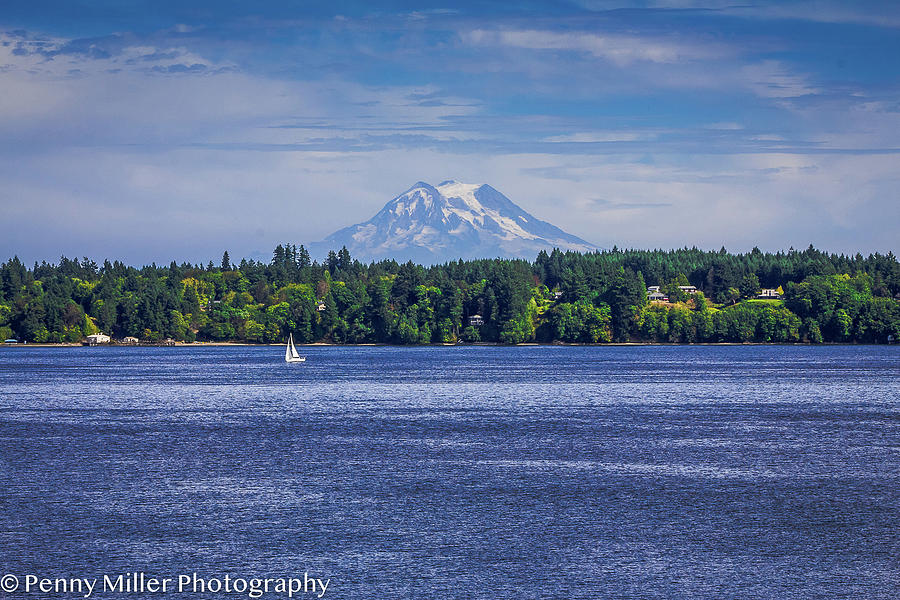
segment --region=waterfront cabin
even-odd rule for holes
[[[127,337],[123,338],[122,343],[125,344],[134,345],[139,343],[139,339],[137,337],[129,336],[125,336]]]
[[[482,316],[478,314],[475,314],[468,317],[468,324],[471,326],[478,327],[484,325],[484,320]]]
[[[110,343],[111,339],[110,336],[100,333],[96,334],[88,335],[84,343],[85,345],[92,346]]]

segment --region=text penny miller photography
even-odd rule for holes
[[[122,594],[130,596],[137,594],[165,594],[174,593],[187,595],[202,594],[219,594],[238,595],[245,594],[248,598],[257,599],[271,593],[290,598],[303,596],[307,594],[322,598],[326,593],[332,580],[313,577],[307,572],[301,577],[245,577],[229,575],[217,576],[201,576],[196,573],[167,576],[154,575],[140,572],[115,575],[104,575],[100,577],[85,577],[71,578],[8,574],[0,579],[0,589],[7,593],[33,594],[44,598],[53,596],[89,598]]]

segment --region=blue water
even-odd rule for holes
[[[95,577],[138,571],[161,577],[197,572],[208,577],[330,577],[326,598],[356,599],[705,598],[899,598],[900,587],[900,347],[697,346],[693,347],[306,347],[307,363],[286,365],[278,347],[0,349],[0,576]],[[247,598],[247,594],[147,594],[126,598]],[[49,593],[41,598],[80,597]]]

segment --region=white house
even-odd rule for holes
[[[100,333],[87,336],[85,343],[90,346],[102,344],[108,344],[111,340],[110,336]]]

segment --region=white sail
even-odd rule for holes
[[[299,355],[293,343],[292,334],[289,335],[289,340],[286,346],[285,355],[285,362],[305,362],[306,358]]]

